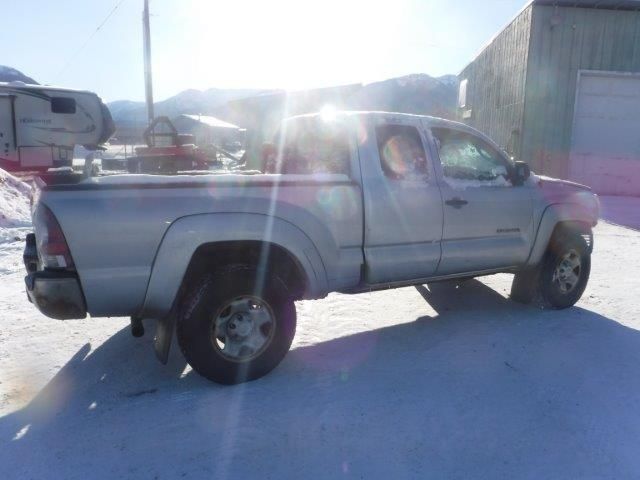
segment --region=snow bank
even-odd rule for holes
[[[28,185],[0,168],[0,275],[17,271],[23,268],[19,258],[19,254],[23,247],[23,241],[26,235],[31,229],[30,206],[29,198],[31,189]]]
[[[0,228],[21,227],[29,226],[31,222],[30,216],[29,197],[31,189],[28,185],[0,168]]]

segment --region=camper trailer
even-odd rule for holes
[[[101,99],[92,92],[37,85],[29,85],[22,82],[0,83],[0,168],[15,171],[40,171],[55,167],[72,166],[74,145],[81,145],[91,150],[97,150],[110,138],[114,131],[114,124],[108,109]]]

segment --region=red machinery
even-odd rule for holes
[[[211,159],[211,152],[204,152],[195,145],[193,135],[179,134],[170,119],[164,115],[155,118],[145,131],[143,137],[147,146],[135,148],[136,156],[127,159],[127,168],[130,173],[174,173],[178,171],[201,170],[207,170],[212,163],[218,163],[215,154]]]

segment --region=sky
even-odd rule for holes
[[[498,31],[502,29],[527,2],[523,0],[235,0],[150,0],[153,74],[155,101],[162,100],[188,88],[279,88],[293,90],[353,83],[366,83],[414,73],[425,73],[435,76],[458,73]],[[0,31],[0,63],[16,68],[41,83],[92,90],[108,101],[144,99],[142,36],[142,0],[30,0],[3,2],[3,25]],[[116,9],[102,28],[96,30],[117,5]]]

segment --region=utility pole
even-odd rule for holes
[[[150,23],[149,20],[149,0],[144,0],[143,23],[144,62],[145,84],[145,92],[148,118],[148,122],[150,125],[155,116],[154,113],[153,90],[152,76],[151,53]]]

